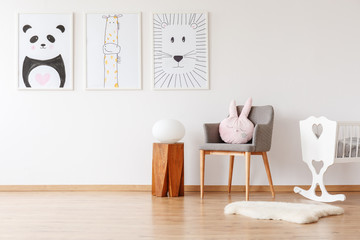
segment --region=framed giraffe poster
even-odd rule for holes
[[[208,53],[208,32],[207,13],[157,13],[153,15],[153,87],[154,90],[170,90],[209,89]]]
[[[18,89],[25,89],[29,90],[33,89],[42,90],[73,90],[73,84],[73,17],[72,13],[58,14],[36,13],[18,13]]]
[[[128,13],[114,12],[112,13],[101,14],[89,13],[85,14],[86,28],[86,89],[91,90],[111,90],[134,89],[141,89],[141,13]]]

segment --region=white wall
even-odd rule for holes
[[[310,172],[301,160],[301,154],[298,121],[312,115],[318,116],[323,115],[335,120],[360,120],[360,13],[360,1],[328,0],[301,1],[293,0],[246,0],[186,0],[178,1],[156,0],[81,0],[77,1],[13,0],[2,4],[0,11],[1,29],[0,44],[1,48],[0,63],[1,70],[0,93],[0,184],[151,184],[152,138],[151,130],[154,123],[161,118],[176,118],[186,126],[185,147],[185,185],[199,184],[199,156],[198,147],[204,140],[202,126],[203,122],[218,122],[226,116],[229,102],[232,98],[243,104],[248,96],[252,96],[254,105],[273,105],[276,113],[272,149],[269,154],[274,185],[307,184],[311,182]],[[210,69],[211,89],[207,91],[151,91],[151,12],[186,12],[190,11],[209,11]],[[85,91],[84,60],[84,12],[115,12],[142,12],[143,42],[143,91]],[[18,12],[74,12],[74,71],[75,91],[17,91],[16,86],[16,14]],[[327,184],[360,184],[360,164],[339,164],[330,168],[325,178]],[[209,157],[206,166],[205,184],[226,184],[228,163],[221,157]],[[266,175],[260,157],[252,161],[251,184],[267,185]],[[236,159],[233,184],[244,184],[244,159]]]

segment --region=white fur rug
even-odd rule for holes
[[[258,219],[282,220],[290,222],[303,224],[308,223],[317,222],[319,218],[331,215],[339,215],[344,213],[344,210],[342,208],[334,206],[327,204],[314,204],[296,203],[276,202],[254,201],[240,201],[238,202],[234,202],[227,205],[224,210],[225,214],[239,214],[250,217]]]

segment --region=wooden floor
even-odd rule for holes
[[[206,192],[204,200],[200,200],[199,192],[185,192],[185,197],[173,198],[167,198],[153,197],[150,192],[0,192],[0,240],[7,240],[79,240],[158,239],[316,239],[360,239],[360,192],[348,192],[346,202],[332,203],[345,209],[345,215],[322,218],[318,223],[304,225],[272,220],[256,220],[238,215],[223,215],[223,209],[227,203],[244,200],[244,192],[235,192],[230,195],[224,192]],[[293,193],[278,193],[275,201],[306,202],[302,197]],[[250,200],[258,200],[271,201],[271,194],[267,192],[250,192]]]

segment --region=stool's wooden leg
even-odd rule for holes
[[[184,162],[183,164],[181,176],[181,178],[180,187],[179,196],[184,196]]]
[[[264,164],[268,179],[270,187],[271,193],[272,193],[272,197],[275,198],[275,193],[272,180],[271,174],[268,161],[267,154],[266,152],[262,152],[262,155]]]
[[[152,195],[154,196],[156,195],[155,182],[155,172],[154,174],[155,168],[154,170],[155,166],[155,160],[153,156],[152,165]],[[153,154],[154,156],[154,153]]]
[[[251,153],[249,152],[245,152],[245,158],[246,162],[245,160],[246,168],[246,201],[250,200],[249,199],[249,194],[250,178],[250,165]]]
[[[205,152],[204,150],[200,150],[200,197],[203,198],[204,196],[204,178],[205,162]]]
[[[168,144],[169,149],[167,158],[168,162],[168,186],[169,196],[172,197],[178,197],[180,193],[183,178],[182,173],[183,173],[184,157],[184,144],[180,143],[176,143],[178,144]]]
[[[168,170],[167,172],[168,160],[167,158],[168,154],[168,144],[154,143],[153,146],[153,156],[154,166],[153,164],[154,175],[155,195],[159,197],[163,197],[167,196],[168,184]]]
[[[229,168],[229,172],[228,187],[228,193],[231,193],[232,178],[233,174],[234,157],[234,155],[230,155]]]

